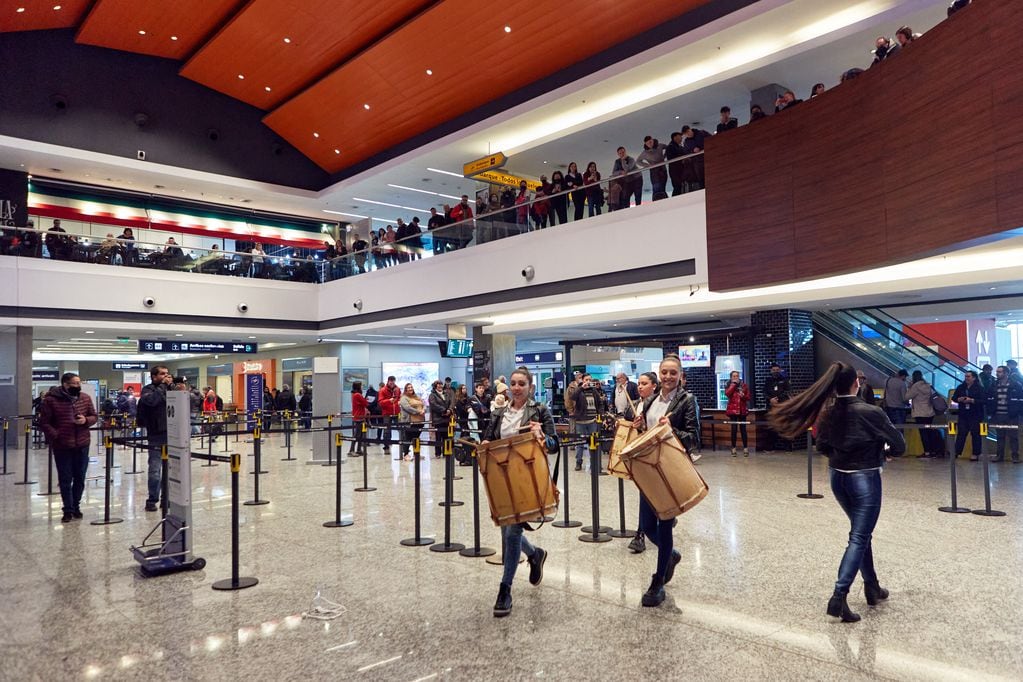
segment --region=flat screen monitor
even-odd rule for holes
[[[473,354],[473,341],[465,339],[449,339],[446,343],[446,348],[444,353],[444,357],[455,358],[471,358]]]
[[[687,345],[679,346],[679,356],[683,368],[711,367],[711,352],[709,343],[700,345]]]

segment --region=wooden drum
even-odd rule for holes
[[[637,438],[639,434],[638,430],[634,427],[632,422],[624,419],[617,419],[617,426],[611,448],[609,457],[607,473],[616,477],[627,480],[631,480],[631,477],[626,466],[621,459],[621,452],[625,446]]]
[[[709,493],[709,487],[696,469],[684,448],[668,424],[661,424],[629,443],[621,452],[621,458],[638,488],[661,520],[667,520],[678,516],[698,504]]]
[[[498,526],[542,520],[544,516],[552,515],[556,512],[560,495],[551,478],[547,455],[543,446],[530,432],[508,438],[491,441],[477,446],[477,455],[493,521]]]

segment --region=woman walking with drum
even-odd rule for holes
[[[684,374],[679,357],[667,354],[661,362],[659,368],[660,390],[643,401],[642,414],[635,418],[635,425],[642,430],[651,429],[660,424],[670,424],[672,431],[687,451],[691,451],[697,441],[698,424],[694,397],[679,384]],[[642,598],[642,606],[652,607],[660,605],[665,599],[664,585],[672,580],[676,566],[681,560],[681,554],[674,549],[672,532],[676,519],[660,520],[650,503],[640,494],[640,530],[658,549],[656,568],[650,585]]]
[[[532,374],[524,367],[519,367],[511,374],[508,384],[511,396],[508,405],[493,410],[489,424],[481,440],[484,444],[490,441],[515,436],[527,430],[545,447],[547,453],[557,453],[559,446],[553,419],[545,406],[532,400]],[[547,556],[546,551],[531,544],[523,535],[526,523],[502,526],[504,572],[493,612],[495,617],[507,616],[512,609],[511,587],[518,565],[520,553],[525,553],[530,567],[529,582],[537,586],[543,578],[543,566]]]
[[[778,405],[771,411],[770,420],[777,433],[791,439],[798,438],[816,423],[818,431],[817,449],[829,457],[831,489],[851,523],[849,538],[839,569],[833,593],[827,605],[827,614],[848,622],[860,621],[860,616],[849,609],[846,596],[858,572],[862,575],[867,603],[872,606],[889,597],[888,591],[881,587],[874,566],[872,551],[872,533],[879,517],[882,496],[881,475],[885,458],[884,446],[889,446],[892,455],[901,455],[905,450],[905,440],[881,408],[869,405],[857,397],[858,380],[855,368],[837,361],[808,389],[793,399]]]
[[[639,399],[634,405],[630,404],[623,413],[623,417],[627,420],[633,421],[635,427],[640,431],[645,430],[646,425],[643,416],[645,402],[653,397],[659,387],[658,378],[656,372],[647,372],[640,375],[637,380],[637,388]],[[639,529],[635,536],[629,544],[628,549],[634,553],[642,553],[646,550],[644,531]]]

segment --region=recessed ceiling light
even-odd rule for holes
[[[184,335],[180,333],[178,333],[174,335],[177,337],[181,337]]]
[[[433,75],[433,73],[432,69],[426,69],[426,74],[429,75]]]
[[[284,37],[283,40],[285,43],[289,44],[291,43],[291,39],[288,37]]]
[[[169,38],[173,41],[177,41],[178,39],[179,38],[175,35],[173,35]]]
[[[87,334],[94,334],[95,332],[91,330],[89,330],[84,332]]]
[[[244,80],[244,75],[242,74],[238,74],[238,79],[243,80]]]
[[[679,120],[681,116],[677,115],[673,118],[675,118],[675,120]]]
[[[20,7],[16,9],[17,14],[18,13],[22,13],[26,10],[25,9],[24,7]]]
[[[146,31],[144,30],[140,30],[138,31],[139,35],[146,35]]]
[[[368,110],[370,109],[370,105],[367,103],[363,105],[364,107],[364,109]]]
[[[340,149],[335,148],[334,151],[335,154],[341,154]]]
[[[319,138],[320,136],[318,132],[314,132],[313,134],[314,138]]]
[[[997,287],[991,287],[988,289],[992,291],[997,289]]]
[[[512,29],[511,28],[511,27],[506,25],[504,28],[504,30],[506,33],[510,33]]]
[[[54,11],[58,11],[60,10],[62,6],[60,5],[55,5],[53,8]]]
[[[271,87],[269,86],[265,86],[265,88],[264,88],[266,92],[271,92]]]

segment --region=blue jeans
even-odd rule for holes
[[[525,553],[527,557],[533,557],[536,548],[522,535],[526,524],[514,524],[502,527],[503,561],[504,566],[502,583],[511,586],[518,566],[520,553]]]
[[[59,488],[62,500],[63,513],[79,513],[81,500],[84,490],[84,483],[89,461],[89,445],[83,447],[63,449],[54,448],[53,453],[55,467],[57,471]]]
[[[640,494],[639,513],[639,529],[658,549],[656,569],[656,576],[664,577],[670,561],[673,549],[673,532],[674,518],[664,521],[660,520],[653,509],[644,497]]]
[[[589,436],[589,434],[600,433],[600,425],[594,421],[587,423],[581,423],[577,422],[575,427],[576,433],[582,436]],[[582,464],[584,454],[588,449],[588,443],[577,445],[576,456],[576,464]]]
[[[906,422],[908,409],[901,407],[891,407],[886,405],[882,408],[888,416],[892,424],[905,424]]]
[[[835,595],[847,595],[858,571],[865,582],[876,584],[878,580],[874,567],[871,542],[872,534],[880,514],[882,494],[881,476],[879,470],[845,473],[831,469],[830,478],[832,491],[843,510],[850,519],[851,525],[848,544],[841,562],[835,587]]]
[[[147,502],[157,503],[160,499],[161,495],[162,463],[162,448],[167,442],[166,432],[165,434],[150,435],[147,442],[148,458],[148,468],[147,475],[148,491]]]

